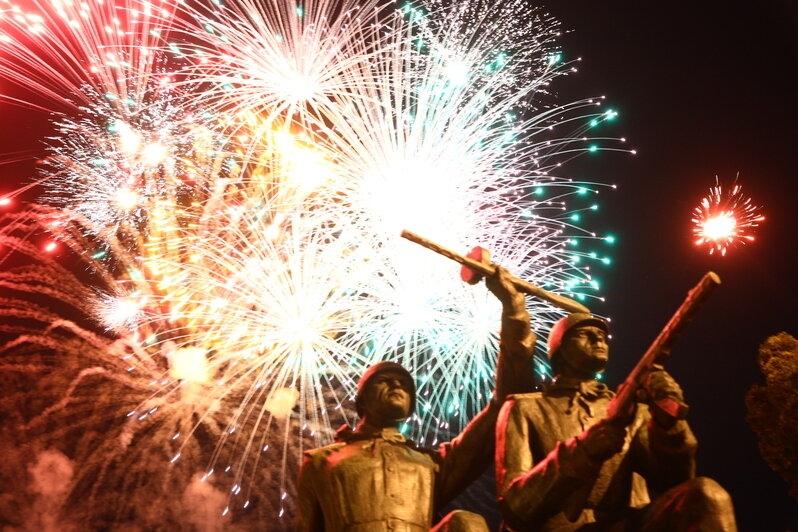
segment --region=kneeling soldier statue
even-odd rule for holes
[[[497,423],[496,464],[498,491],[504,530],[537,532],[550,531],[736,531],[736,526],[730,497],[720,485],[707,478],[695,478],[695,453],[697,442],[686,421],[659,407],[663,398],[686,409],[680,387],[659,365],[647,370],[640,379],[638,401],[622,416],[607,416],[615,394],[594,378],[608,362],[608,323],[587,313],[574,313],[555,323],[548,340],[548,350],[554,381],[541,392],[518,394],[506,400]],[[649,488],[661,493],[653,502],[649,500]]]

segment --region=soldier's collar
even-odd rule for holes
[[[363,424],[358,426],[356,430],[352,430],[348,425],[343,425],[337,432],[335,436],[335,441],[349,442],[370,439],[382,439],[389,442],[400,443],[410,442],[396,427],[383,427],[385,428],[375,427],[367,424]]]
[[[599,382],[594,379],[586,380],[575,378],[560,377],[547,387],[546,391],[550,393],[560,391],[577,391],[582,395],[588,398],[592,399],[600,397],[611,397],[615,394],[603,383]]]

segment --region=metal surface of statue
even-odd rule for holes
[[[489,288],[503,302],[501,345],[497,366],[495,396],[455,439],[435,449],[420,447],[404,437],[398,429],[400,422],[411,415],[415,406],[415,386],[410,374],[401,366],[392,362],[381,362],[367,370],[359,381],[356,406],[361,421],[353,431],[346,426],[339,431],[333,444],[307,452],[299,478],[297,531],[354,532],[425,532],[430,529],[439,510],[486,470],[493,461],[495,426],[502,401],[507,394],[532,390],[531,354],[535,339],[525,310],[517,314],[516,309],[524,306],[524,296],[510,289],[509,275],[498,267],[496,274],[487,280]],[[469,512],[457,511],[449,514],[432,529],[438,532],[487,532],[487,526],[481,516]]]
[[[627,403],[625,412],[609,412],[615,394],[595,378],[608,362],[608,323],[590,314],[574,313],[556,323],[549,337],[548,352],[555,380],[542,391],[516,395],[508,399],[502,408],[497,426],[496,458],[497,486],[505,531],[566,531],[583,530],[620,531],[736,531],[736,526],[730,497],[721,486],[708,478],[695,478],[695,453],[697,442],[686,421],[676,414],[687,412],[680,386],[659,366],[650,367],[639,376],[638,402]],[[649,489],[661,494],[650,502]],[[662,404],[677,404],[680,408],[662,409]],[[520,305],[514,312],[523,312]]]

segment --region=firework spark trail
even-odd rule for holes
[[[362,74],[374,56],[385,51],[393,33],[387,23],[396,20],[392,5],[371,0],[365,2],[320,0],[299,5],[286,2],[241,1],[208,9],[192,4],[179,4],[180,15],[177,25],[167,20],[176,35],[183,35],[185,43],[172,43],[172,49],[180,50],[193,61],[184,71],[184,83],[201,88],[203,104],[226,113],[241,114],[258,113],[268,125],[278,118],[285,129],[294,126],[310,131],[315,128],[326,129],[331,120],[335,123],[367,81]]]
[[[182,285],[170,285],[148,295],[144,317],[129,323],[117,323],[118,340],[107,339],[59,317],[75,311],[38,309],[23,298],[2,301],[2,310],[16,320],[32,318],[43,325],[25,330],[16,325],[5,331],[26,334],[3,348],[6,371],[48,375],[51,382],[43,396],[54,397],[53,404],[29,424],[34,427],[55,421],[57,427],[39,439],[44,442],[77,440],[87,454],[72,453],[79,467],[76,487],[91,495],[77,510],[88,522],[103,518],[102,503],[109,489],[124,489],[125,493],[160,489],[148,483],[181,483],[200,470],[239,493],[242,471],[251,475],[246,494],[261,499],[264,476],[280,476],[281,491],[290,489],[296,465],[286,460],[300,453],[304,436],[288,415],[295,402],[308,403],[303,418],[309,426],[324,427],[325,408],[336,400],[306,381],[309,366],[320,368],[319,378],[329,381],[337,377],[353,386],[351,371],[359,372],[367,361],[357,368],[358,353],[347,353],[333,340],[337,327],[345,326],[344,322],[321,324],[314,340],[304,324],[293,317],[319,320],[319,312],[300,305],[335,306],[335,301],[327,293],[330,280],[300,279],[295,273],[305,269],[312,278],[325,271],[312,261],[314,255],[327,264],[332,261],[330,246],[317,246],[314,251],[305,250],[307,242],[297,238],[287,242],[299,250],[273,277],[262,277],[261,306],[252,308],[253,291],[238,292],[236,283],[215,283],[210,288],[246,303],[247,308],[221,310],[212,296],[186,302]],[[69,224],[41,224],[51,214],[65,219],[63,212],[42,207],[24,212],[20,221],[5,225],[1,244],[33,259],[34,265],[2,272],[0,286],[49,298],[86,313],[86,306],[93,304],[96,287],[111,283],[105,290],[109,294],[147,287],[169,279],[169,275],[145,277],[122,275],[85,251],[92,246],[83,235],[98,233],[74,226],[78,217],[73,215]],[[14,236],[17,232],[28,236],[32,229],[57,234],[58,240],[74,249],[98,279],[90,283],[78,279],[28,241]],[[265,274],[246,254],[271,267],[276,266],[254,248],[235,251],[226,264],[213,265],[200,286],[192,286],[194,296],[209,288],[206,279],[227,273],[239,276]],[[246,324],[250,325],[266,320],[256,331],[238,330],[235,313],[258,314]],[[52,352],[45,362],[37,367],[19,346]],[[140,512],[141,498],[131,497],[111,505],[122,513],[133,506]],[[232,239],[226,238],[224,247],[209,246],[212,261],[223,259]],[[257,468],[258,455],[268,451],[279,456],[265,468]],[[330,438],[324,431],[306,434],[314,446]],[[147,258],[156,268],[162,262],[175,267],[165,254]],[[351,303],[343,300],[331,314],[344,314]],[[285,394],[290,389],[301,390],[306,399]],[[206,264],[199,259],[185,270],[197,270]],[[174,314],[180,303],[195,307]],[[276,293],[295,285],[297,294]],[[302,288],[318,291],[300,299]],[[224,212],[218,216],[220,224],[231,222]],[[275,277],[294,278],[281,285]],[[319,356],[322,348],[331,353],[327,358]],[[266,252],[278,253],[282,250],[272,246]],[[200,326],[185,322],[194,317]],[[287,303],[277,308],[274,301]],[[260,451],[250,452],[255,443]]]
[[[298,157],[307,157],[307,152],[287,150],[288,155],[284,165],[271,161],[270,171],[283,170],[281,194],[274,195],[269,175],[257,159],[253,175],[241,170],[214,175],[213,191],[199,189],[198,196],[207,195],[200,205],[185,209],[172,198],[149,198],[143,223],[88,229],[88,235],[105,239],[101,242],[58,233],[58,239],[90,257],[103,269],[103,256],[114,271],[106,293],[94,299],[106,325],[127,336],[153,357],[171,366],[178,354],[192,357],[187,365],[192,371],[154,380],[146,371],[142,378],[161,383],[156,393],[173,403],[195,403],[196,392],[186,396],[169,391],[194,387],[195,380],[206,384],[203,404],[225,404],[227,424],[208,468],[212,470],[221,456],[228,456],[221,469],[235,471],[234,489],[239,490],[241,474],[257,474],[257,463],[248,466],[253,445],[265,450],[274,438],[268,433],[275,416],[281,421],[298,402],[303,429],[306,424],[316,446],[329,440],[330,419],[325,408],[341,404],[321,386],[337,390],[334,378],[353,389],[355,376],[368,366],[368,360],[335,339],[352,318],[345,318],[354,306],[350,295],[339,288],[345,265],[339,258],[352,252],[330,242],[320,223],[307,223],[313,217],[298,210],[309,205],[307,187],[290,185]],[[234,434],[233,448],[243,448],[235,458],[224,452],[225,441]],[[284,451],[281,468],[285,472],[287,456],[301,454],[300,450]],[[137,416],[151,407],[153,398],[136,408]],[[292,400],[279,399],[289,390],[300,390]],[[179,449],[172,459],[185,461],[186,453]],[[302,435],[287,433],[291,441],[301,441]],[[133,362],[126,370],[139,371],[139,364]],[[338,422],[345,420],[345,410],[336,414]],[[76,220],[76,212],[61,217]],[[313,232],[301,237],[307,225]]]
[[[161,50],[174,9],[169,2],[128,0],[113,2],[34,1],[23,4],[2,0],[0,7],[0,38],[3,42],[3,52],[0,56],[0,76],[20,86],[30,95],[26,103],[57,112],[62,117],[55,121],[57,142],[48,143],[51,149],[42,181],[53,181],[47,201],[59,204],[115,227],[126,217],[133,218],[140,213],[138,192],[165,195],[164,179],[174,179],[185,154],[178,149],[197,139],[177,139],[176,135],[190,135],[188,122],[199,123],[189,110],[176,108],[174,101],[178,97],[168,86],[173,80],[166,69],[167,57]],[[157,16],[158,27],[151,25]]]
[[[38,446],[58,445],[69,451],[76,463],[76,483],[72,514],[85,516],[84,523],[94,523],[97,516],[104,513],[100,501],[108,496],[106,489],[113,487],[130,492],[125,486],[142,486],[163,478],[166,449],[176,446],[171,438],[176,430],[191,436],[195,412],[204,410],[201,393],[191,401],[174,401],[177,390],[164,387],[163,380],[170,370],[167,360],[143,349],[128,336],[115,340],[93,333],[77,323],[60,317],[68,315],[85,315],[87,302],[91,301],[95,288],[116,277],[84,253],[86,246],[81,230],[61,223],[57,229],[61,242],[74,244],[79,253],[77,257],[94,271],[94,282],[88,283],[29,241],[32,234],[55,231],[52,224],[42,222],[51,217],[63,219],[63,213],[52,209],[32,207],[26,211],[6,218],[0,240],[3,249],[15,254],[14,266],[0,271],[0,282],[5,292],[1,311],[6,316],[3,332],[22,334],[2,346],[3,373],[24,376],[28,393],[38,400],[28,402],[23,411],[32,416],[25,427],[18,427],[22,443],[35,437]],[[203,413],[202,428],[218,436],[221,432],[216,415],[223,420],[229,414],[221,412]],[[191,438],[191,445],[185,446],[187,455],[195,454],[198,460],[213,449],[213,445],[203,451],[195,438]],[[126,497],[108,506],[122,513],[138,502],[135,497]],[[173,470],[165,475],[179,481],[181,476]],[[137,407],[142,409],[137,416],[124,416]],[[49,400],[51,405],[37,412],[37,407]],[[152,424],[156,411],[158,423]]]
[[[317,234],[301,235],[301,224],[286,220],[282,232],[276,235],[267,230],[268,223],[251,221],[258,218],[254,209],[242,217],[225,212],[216,216],[221,230],[211,232],[208,242],[194,246],[192,262],[179,269],[188,278],[179,285],[182,292],[180,316],[189,331],[181,341],[195,345],[210,353],[209,363],[219,368],[216,378],[222,400],[242,388],[250,389],[229,422],[229,433],[246,440],[234,445],[243,445],[242,461],[260,436],[258,430],[246,435],[236,429],[254,416],[269,425],[271,417],[285,418],[296,403],[302,414],[302,423],[310,426],[318,445],[329,438],[328,402],[322,389],[333,378],[354,387],[354,377],[369,364],[369,359],[336,340],[351,323],[357,302],[342,287],[344,277],[358,274],[340,258],[347,251]],[[150,270],[174,271],[177,265],[166,257],[156,256],[150,258]],[[295,395],[291,401],[281,402],[286,393]],[[164,300],[170,296],[164,295],[155,300]]]
[[[696,245],[707,245],[710,255],[717,251],[724,257],[729,248],[739,244],[744,244],[755,241],[754,230],[766,218],[761,213],[761,207],[754,205],[751,198],[743,194],[741,185],[735,183],[731,189],[724,190],[720,184],[716,184],[693,211],[692,221],[694,225],[693,230]]]
[[[552,290],[584,297],[599,287],[585,262],[599,258],[571,247],[579,238],[595,236],[578,228],[578,211],[567,206],[598,187],[559,176],[559,164],[576,154],[614,147],[590,145],[582,132],[616,115],[598,109],[599,99],[545,109],[534,100],[567,68],[552,46],[557,30],[516,2],[462,4],[389,14],[388,6],[369,2],[359,12],[351,4],[265,5],[245,1],[217,12],[205,12],[172,2],[162,2],[166,15],[124,33],[128,43],[141,31],[166,36],[173,11],[187,44],[156,49],[141,45],[141,62],[111,66],[109,79],[78,72],[74,58],[54,64],[68,75],[54,78],[42,61],[26,61],[44,79],[28,86],[47,95],[49,81],[70,81],[78,116],[59,120],[59,137],[52,142],[50,165],[63,176],[51,181],[50,198],[59,202],[76,230],[51,233],[88,261],[103,280],[101,292],[85,298],[109,334],[141,353],[127,363],[102,366],[136,404],[127,427],[151,422],[153,438],[137,438],[143,429],[129,428],[138,456],[169,435],[169,459],[190,473],[205,466],[230,483],[231,503],[246,508],[262,474],[261,458],[280,467],[281,501],[287,499],[286,470],[306,442],[315,445],[329,441],[333,421],[349,421],[356,376],[372,362],[392,355],[412,370],[419,381],[419,411],[406,428],[433,445],[461,427],[490,394],[500,307],[484,288],[463,286],[451,264],[398,240],[398,230],[406,226],[453,247],[487,246],[510,271]],[[155,68],[161,54],[181,54],[192,65],[176,75]],[[529,302],[540,333],[559,315],[550,306]],[[107,41],[81,41],[81,57],[96,57]],[[16,58],[48,57],[38,47],[27,51],[19,40]],[[206,432],[215,435],[215,451],[197,443]],[[101,24],[104,14],[85,23]]]
[[[91,107],[82,108],[80,118],[65,118],[56,123],[59,141],[51,145],[43,170],[44,176],[51,176],[45,185],[48,192],[43,199],[49,203],[61,205],[82,216],[88,217],[98,226],[113,234],[125,227],[142,228],[154,205],[166,201],[177,202],[178,198],[192,195],[192,188],[205,185],[199,181],[209,168],[220,163],[218,151],[223,143],[221,135],[204,126],[196,114],[183,107],[179,97],[166,88],[158,87],[142,95],[142,108],[120,114],[114,106],[98,95]]]
[[[3,45],[3,52],[0,56],[0,76],[56,104],[59,109],[65,105],[70,112],[79,106],[92,104],[92,95],[83,93],[87,84],[101,94],[107,94],[122,106],[138,101],[147,79],[154,74],[156,63],[153,52],[162,44],[164,23],[172,17],[172,7],[170,2],[158,0],[144,2],[139,0],[73,2],[60,0],[44,2],[36,0],[21,5],[11,0],[1,0],[0,5],[0,41]],[[155,16],[159,22],[158,29],[151,24]]]

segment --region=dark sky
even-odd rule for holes
[[[719,480],[733,495],[741,530],[772,531],[798,530],[798,503],[787,495],[786,486],[759,455],[756,437],[745,422],[744,395],[751,385],[762,381],[756,362],[757,346],[768,336],[784,330],[798,336],[795,306],[795,265],[798,230],[795,208],[798,192],[795,176],[798,116],[795,85],[789,82],[798,64],[798,5],[792,0],[739,3],[715,0],[695,2],[639,2],[607,0],[559,0],[546,7],[571,31],[562,41],[566,58],[583,57],[578,73],[556,82],[562,103],[585,96],[606,95],[609,106],[620,111],[620,120],[609,132],[626,138],[639,155],[604,154],[580,158],[568,171],[587,180],[617,183],[617,191],[604,192],[598,224],[617,237],[613,265],[601,274],[607,304],[593,306],[595,311],[612,316],[614,330],[613,359],[607,373],[609,383],[617,383],[660,330],[686,293],[708,269],[716,271],[723,281],[675,349],[668,367],[683,387],[691,409],[691,423],[700,443],[698,473]],[[718,175],[722,183],[730,183],[738,172],[744,189],[764,210],[766,218],[753,245],[732,249],[726,257],[712,256],[693,245],[690,230],[690,212]],[[3,153],[32,148],[41,134],[44,117],[14,111],[0,104],[0,138]],[[0,167],[0,194],[13,188],[19,174],[31,173],[31,162]]]
[[[688,291],[708,269],[718,273],[723,281],[674,349],[668,368],[681,384],[692,408],[690,420],[699,440],[698,473],[718,479],[733,495],[741,530],[781,531],[798,529],[798,503],[786,494],[786,485],[759,456],[756,437],[745,421],[744,395],[752,385],[763,380],[756,364],[757,347],[766,337],[784,330],[798,336],[795,277],[798,239],[795,129],[798,124],[793,80],[798,62],[798,5],[794,2],[637,2],[571,0],[552,3],[547,8],[571,31],[563,42],[566,57],[582,56],[578,74],[557,82],[563,100],[589,95],[606,95],[609,106],[620,111],[620,120],[611,132],[626,137],[639,154],[631,158],[604,153],[598,158],[581,158],[573,170],[580,177],[619,184],[617,191],[603,193],[601,224],[618,237],[612,266],[602,275],[607,304],[593,309],[613,317],[613,356],[606,378],[616,384],[662,328]],[[763,208],[766,218],[753,245],[732,249],[726,257],[712,256],[694,246],[690,234],[690,213],[717,175],[722,183],[731,183],[738,172],[743,189]]]

